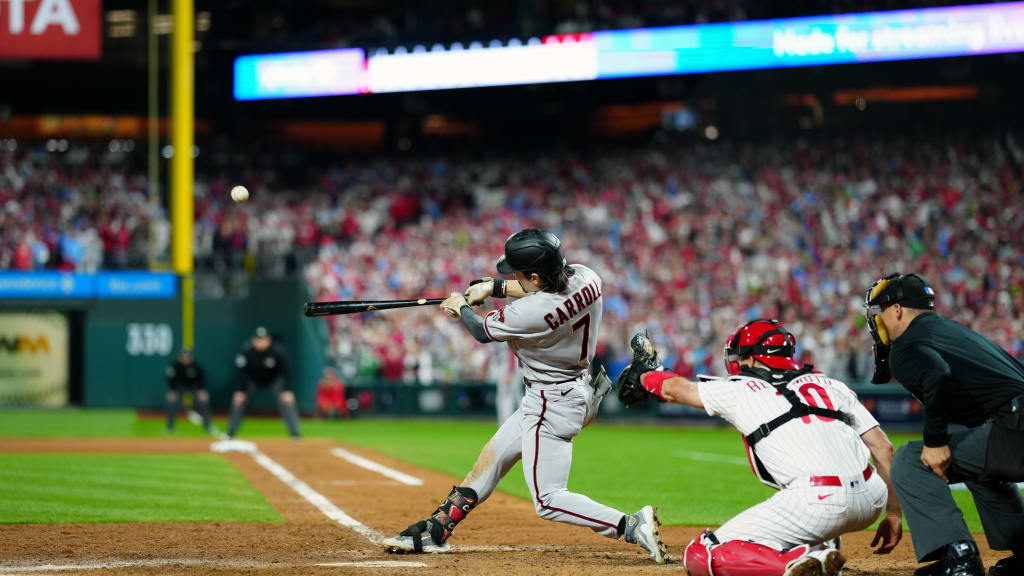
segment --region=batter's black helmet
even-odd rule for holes
[[[548,283],[548,287],[559,291],[564,290],[566,274],[566,261],[563,254],[560,240],[552,233],[544,229],[530,228],[515,233],[507,239],[504,248],[504,255],[497,261],[497,271],[503,274],[512,274],[516,272],[536,273]]]

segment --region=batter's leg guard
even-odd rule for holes
[[[449,550],[448,540],[457,524],[476,506],[478,499],[476,492],[470,488],[455,486],[442,504],[427,520],[417,522],[401,532],[397,537],[386,539],[382,544],[391,552],[433,553],[446,552]]]
[[[757,543],[735,540],[720,545],[712,532],[708,529],[699,537],[690,542],[683,553],[683,563],[690,576],[819,576],[821,572],[821,563],[815,558],[808,555],[808,546],[801,546],[783,552]]]

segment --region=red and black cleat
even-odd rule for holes
[[[457,524],[475,507],[478,501],[477,493],[470,488],[456,486],[442,503],[427,520],[420,521],[410,526],[395,537],[384,540],[382,544],[388,551],[400,553],[444,553],[450,550],[448,540]]]

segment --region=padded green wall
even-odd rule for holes
[[[206,371],[208,387],[216,410],[226,410],[234,385],[234,358],[256,325],[264,325],[277,336],[290,361],[293,387],[303,412],[311,412],[315,405],[315,386],[324,366],[322,320],[305,318],[301,312],[306,290],[300,281],[253,281],[250,286],[250,298],[243,300],[200,300],[195,303],[195,355]],[[180,349],[181,313],[180,299],[151,301],[93,301],[85,304],[84,349],[84,406],[116,406],[153,409],[163,406],[166,390],[164,370]],[[172,331],[174,345],[167,355],[157,353],[129,354],[127,343],[130,324],[169,325]],[[269,396],[261,395],[253,400],[255,409],[273,409],[275,404]]]

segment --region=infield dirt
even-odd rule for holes
[[[497,492],[461,523],[452,539],[452,553],[440,555],[398,555],[386,553],[356,531],[338,525],[246,454],[228,453],[223,456],[240,470],[284,518],[285,523],[189,523],[0,525],[0,574],[183,574],[198,575],[243,574],[266,575],[333,574],[414,574],[463,575],[504,574],[558,576],[637,574],[684,574],[678,559],[683,547],[704,527],[663,526],[662,534],[672,556],[670,564],[655,566],[636,546],[603,538],[584,528],[552,523],[538,519],[530,502]],[[344,445],[349,451],[424,480],[422,486],[407,486],[333,456],[329,451],[340,443],[316,439],[299,442],[260,439],[259,449],[344,512],[386,538],[430,514],[459,479],[417,467],[362,448]],[[3,439],[0,452],[126,452],[130,453],[209,452],[210,441],[177,439],[99,439],[95,440]],[[843,551],[848,561],[844,576],[891,576],[911,574],[916,567],[909,534],[890,556],[873,556],[869,544],[873,534],[867,531],[843,536]],[[977,537],[987,567],[1006,554],[990,551],[983,536]]]

